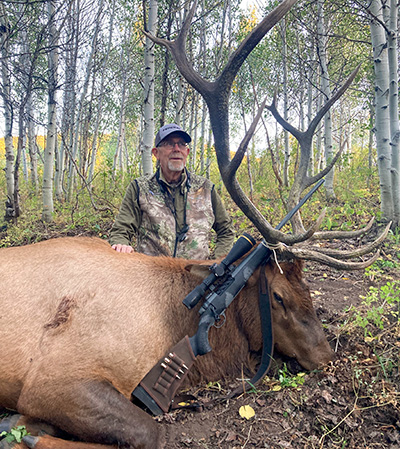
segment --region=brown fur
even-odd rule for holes
[[[57,426],[81,440],[108,445],[119,444],[128,448],[162,448],[162,440],[152,419],[129,401],[131,393],[143,377],[166,352],[186,335],[192,336],[197,330],[199,304],[192,312],[182,306],[182,300],[201,280],[195,269],[199,262],[135,254],[123,254],[113,251],[107,243],[99,239],[81,238],[64,238],[23,247],[0,250],[0,340],[2,347],[0,370],[0,405]],[[275,342],[280,351],[296,358],[305,368],[313,369],[331,359],[331,351],[313,309],[308,289],[302,278],[301,266],[297,263],[281,265],[286,275],[280,274],[275,264],[267,264],[266,272],[272,300]],[[262,345],[258,303],[258,284],[252,279],[227,310],[225,324],[221,329],[210,328],[209,338],[213,351],[197,360],[188,378],[192,385],[204,380],[211,381],[230,376],[239,376],[243,368],[252,368],[251,352],[260,350]],[[284,299],[284,307],[275,300],[275,293]]]

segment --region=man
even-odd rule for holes
[[[133,251],[131,244],[132,237],[136,236],[136,250],[149,255],[162,255],[192,259],[207,259],[209,255],[209,235],[211,228],[218,234],[214,256],[218,257],[227,254],[232,246],[235,233],[230,219],[214,186],[209,180],[189,172],[185,167],[189,151],[188,144],[192,138],[177,124],[168,124],[159,129],[155,139],[155,146],[151,153],[157,158],[157,172],[150,177],[141,177],[134,180],[128,187],[119,212],[110,234],[110,243],[116,251],[129,253]]]

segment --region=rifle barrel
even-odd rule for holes
[[[315,192],[325,181],[325,179],[321,179],[300,201],[283,219],[276,227],[275,229],[280,230],[298,211],[303,205]]]

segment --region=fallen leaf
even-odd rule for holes
[[[225,440],[228,442],[231,442],[236,440],[237,436],[235,432],[230,431],[227,436]]]
[[[239,413],[242,418],[250,419],[255,416],[255,412],[254,410],[251,406],[247,405],[243,406],[242,405],[239,409]]]
[[[321,395],[325,400],[328,404],[329,403],[332,401],[332,396],[328,391],[324,390],[321,393]]]

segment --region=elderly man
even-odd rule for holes
[[[117,252],[132,252],[131,239],[135,237],[137,251],[150,255],[162,255],[192,259],[207,259],[209,255],[209,244],[210,230],[213,229],[217,235],[215,258],[227,254],[232,246],[235,233],[230,219],[214,186],[209,180],[190,172],[185,168],[188,155],[191,138],[181,127],[175,124],[168,124],[159,129],[155,139],[155,147],[151,150],[157,161],[157,171],[153,176],[136,178],[128,187],[119,212],[110,234],[110,243]]]

